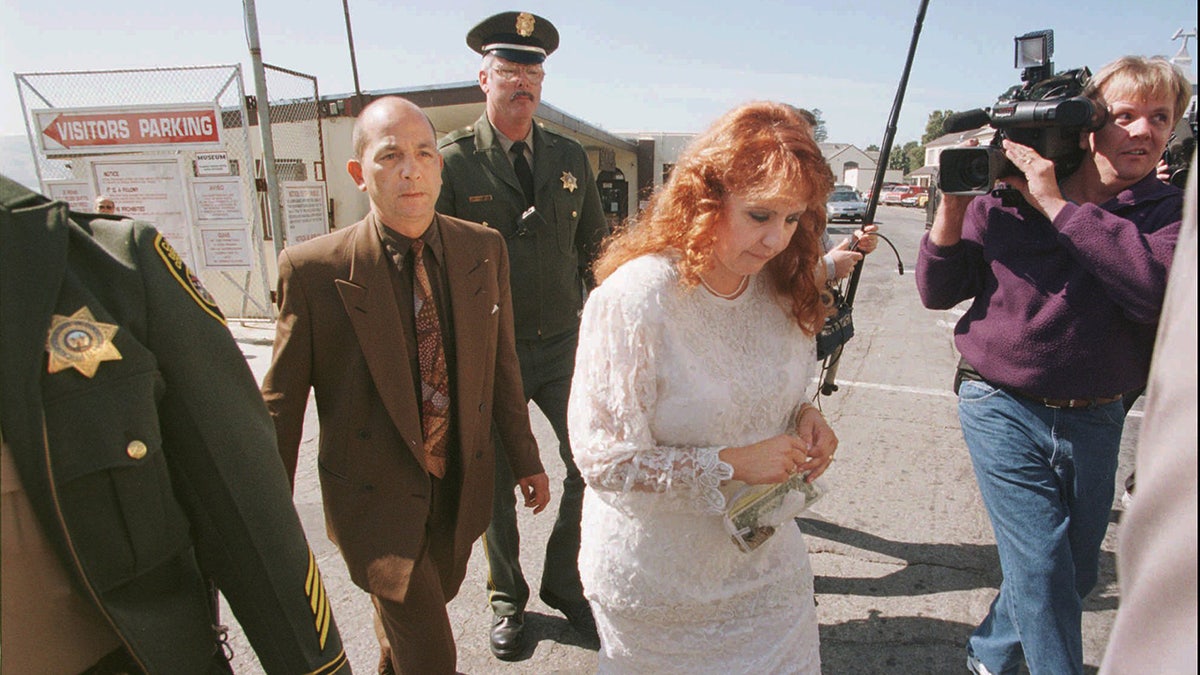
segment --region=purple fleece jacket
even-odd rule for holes
[[[1169,269],[1181,224],[1183,192],[1150,175],[1103,204],[1067,204],[1053,222],[1022,201],[1018,207],[1003,207],[997,198],[987,195],[976,198],[967,209],[961,242],[941,248],[922,238],[915,279],[923,304],[929,309],[948,309],[971,297],[974,301],[955,327],[955,343],[962,357],[991,383],[1050,398],[1091,398],[1125,393],[1145,385]]]

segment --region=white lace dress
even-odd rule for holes
[[[730,480],[732,468],[717,458],[720,449],[759,441],[790,430],[815,368],[815,346],[768,290],[765,275],[758,275],[740,297],[728,301],[699,288],[681,287],[672,259],[648,255],[624,264],[590,295],[584,311],[568,416],[573,455],[586,481],[579,566],[586,594],[592,605],[602,642],[600,673],[820,673],[818,630],[813,598],[813,576],[802,533],[790,521],[750,554],[739,551],[724,528],[721,514],[726,500],[743,484]]]

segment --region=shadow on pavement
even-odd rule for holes
[[[565,618],[557,614],[547,614],[526,610],[525,615],[524,641],[526,645],[525,650],[514,662],[521,662],[533,659],[544,642],[581,648],[597,652],[600,646],[598,641],[580,635],[568,622]]]
[[[965,639],[976,627],[958,622],[925,617],[885,617],[873,610],[868,618],[820,627],[822,671],[825,675],[845,675],[889,673],[967,673],[966,664]],[[1094,675],[1099,669],[1092,665],[1084,665],[1084,673]],[[1028,675],[1029,671],[1022,665],[1020,675]]]
[[[1002,578],[995,545],[899,542],[888,540],[867,532],[809,518],[796,518],[797,522],[806,537],[815,537],[902,560],[905,564],[895,572],[879,577],[862,578],[817,576],[814,583],[816,593],[846,595],[886,597],[922,595],[990,587],[998,589]],[[1100,574],[1096,589],[1102,589],[1115,578],[1115,554],[1102,550],[1100,556]],[[1115,610],[1118,602],[1117,597],[1093,592],[1084,601],[1084,611]]]

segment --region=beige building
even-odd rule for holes
[[[355,117],[364,104],[382,96],[397,95],[413,101],[427,113],[440,137],[458,128],[471,126],[484,113],[485,97],[477,82],[466,82],[409,89],[379,90],[364,93],[361,102],[354,94],[321,97],[321,125],[328,168],[325,177],[330,204],[332,226],[336,228],[351,224],[364,217],[369,207],[367,196],[357,189],[344,167],[352,152],[351,134]],[[615,222],[629,215],[629,204],[635,203],[637,186],[630,178],[638,173],[638,148],[636,143],[619,137],[564,112],[543,100],[535,114],[535,121],[546,128],[575,139],[585,148],[600,187],[602,204],[607,216]],[[272,124],[272,133],[279,133],[277,124]],[[276,156],[277,162],[288,159]]]

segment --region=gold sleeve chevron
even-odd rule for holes
[[[325,646],[332,621],[332,614],[328,598],[314,554],[309,548],[309,557],[308,570],[305,582],[305,591],[314,619],[314,626],[318,636],[319,646],[323,651]]]
[[[335,658],[320,668],[306,675],[326,675],[337,672],[348,664],[347,658],[343,650],[339,652]]]

